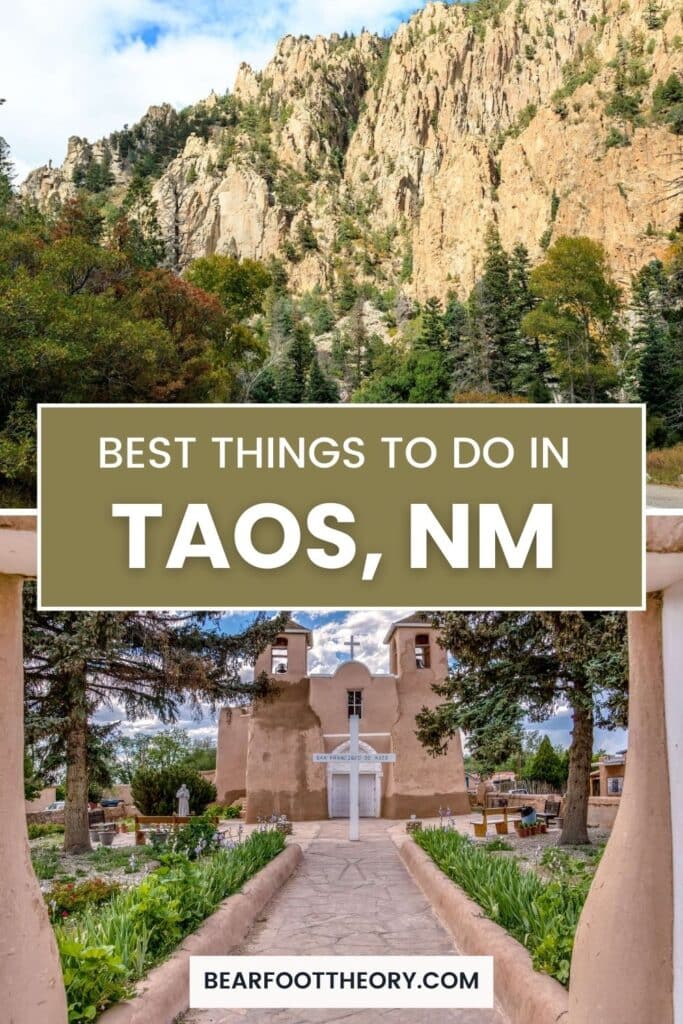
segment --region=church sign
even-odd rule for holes
[[[314,763],[394,763],[396,760],[396,755],[392,753],[359,753],[355,754],[351,753],[315,753],[312,757]]]

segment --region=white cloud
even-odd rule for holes
[[[0,94],[7,102],[0,109],[0,132],[10,144],[20,177],[32,166],[63,160],[69,135],[81,135],[93,140],[139,118],[150,105],[167,101],[180,107],[204,98],[214,87],[218,92],[233,84],[236,70],[243,59],[257,68],[265,64],[281,34],[313,34],[367,28],[381,31],[395,24],[402,5],[394,0],[379,0],[371,5],[357,0],[342,0],[334,5],[298,0],[264,0],[258,8],[244,0],[203,0],[197,3],[164,0],[54,0],[49,4],[27,0],[7,6],[3,13],[3,29],[0,38]]]

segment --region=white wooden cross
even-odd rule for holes
[[[361,763],[373,762],[392,763],[396,761],[396,755],[392,753],[361,753],[359,743],[360,716],[353,714],[349,716],[349,752],[339,754],[329,753],[315,753],[312,757],[314,763],[349,763],[349,841],[359,841],[360,798],[359,783]]]

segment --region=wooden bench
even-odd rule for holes
[[[178,828],[189,823],[191,819],[190,817],[175,815],[162,815],[156,816],[136,815],[134,819],[135,823],[135,845],[145,845],[147,834],[156,830],[151,826],[160,825],[170,826],[170,831],[174,831]]]
[[[517,820],[514,816],[516,809],[510,809],[506,806],[498,808],[490,808],[486,807],[478,808],[481,815],[481,820],[470,819],[471,824],[474,826],[475,836],[484,837],[487,833],[490,819],[495,826],[497,835],[505,835],[509,834],[509,822]],[[502,821],[498,816],[502,815]],[[496,816],[497,820],[492,817]]]

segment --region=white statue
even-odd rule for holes
[[[176,794],[178,801],[178,816],[183,817],[189,817],[189,804],[190,792],[186,784],[182,784]]]

